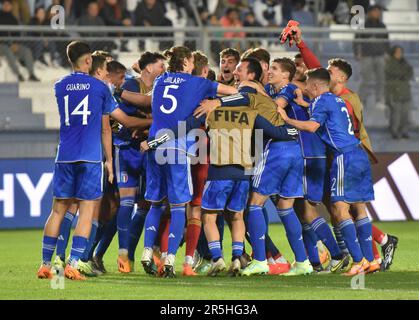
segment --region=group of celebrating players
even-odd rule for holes
[[[67,55],[74,71],[54,85],[60,117],[60,138],[54,170],[52,211],[45,226],[42,247],[42,263],[37,274],[38,278],[51,278],[61,268],[68,279],[79,280],[105,273],[103,257],[114,236],[118,233],[119,250],[117,262],[119,273],[134,272],[135,251],[144,228],[144,245],[141,262],[146,274],[175,278],[175,258],[180,245],[186,244],[183,276],[203,274],[214,276],[227,269],[223,249],[224,224],[228,224],[232,239],[232,257],[228,271],[229,275],[279,274],[287,276],[340,272],[347,276],[389,270],[399,240],[373,226],[367,214],[366,203],[374,199],[371,165],[376,162],[362,118],[362,105],[357,94],[345,87],[352,73],[351,64],[339,58],[329,60],[327,70],[304,43],[298,23],[291,21],[281,34],[281,42],[295,43],[300,53],[293,59],[283,57],[271,60],[269,52],[262,48],[249,49],[241,55],[236,49],[228,48],[220,52],[220,73],[215,76],[204,53],[181,46],[173,47],[163,53],[144,52],[133,68],[140,76],[128,76],[126,67],[102,51],[92,53],[86,43],[75,41],[67,46]],[[269,236],[266,202],[271,197],[296,260],[290,265]],[[72,222],[79,212],[69,257],[65,258]],[[333,229],[318,212],[319,203],[324,203],[330,214]],[[246,252],[245,241],[251,245],[251,256]],[[382,258],[375,244],[381,245]]]

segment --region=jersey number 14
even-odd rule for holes
[[[86,95],[75,108],[71,113],[70,115],[73,115],[82,116],[82,125],[86,125],[88,124],[87,120],[89,114],[90,116],[91,112],[91,111],[88,110],[88,101],[89,95]],[[70,126],[69,110],[69,97],[67,94],[64,98],[65,119],[65,124],[66,126]]]

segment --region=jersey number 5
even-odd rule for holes
[[[346,107],[342,107],[341,110],[342,112],[346,113],[346,114],[348,121],[348,132],[350,135],[354,135],[354,133],[353,129],[352,124],[349,113]]]
[[[86,95],[83,99],[76,107],[71,113],[71,115],[80,115],[83,117],[82,120],[82,125],[87,125],[87,118],[91,113],[92,112],[88,110],[88,99],[89,95]],[[65,119],[65,124],[66,126],[70,126],[69,113],[69,96],[67,95],[65,96],[64,97]]]
[[[172,102],[172,106],[168,109],[165,108],[164,105],[161,105],[160,108],[161,111],[166,114],[170,114],[175,111],[175,110],[177,107],[177,101],[176,97],[170,94],[169,95],[169,90],[172,89],[177,89],[180,87],[177,85],[169,85],[164,88],[163,98],[165,98],[170,99]]]

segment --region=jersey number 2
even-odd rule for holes
[[[354,133],[353,129],[352,124],[349,113],[346,107],[342,107],[341,110],[342,112],[346,113],[346,114],[348,121],[348,132],[350,135],[354,135]]]
[[[82,125],[87,125],[87,118],[91,113],[92,112],[88,110],[88,101],[89,95],[86,95],[82,100],[71,113],[71,115],[80,115],[83,117],[82,120]],[[69,96],[67,95],[65,96],[64,97],[65,119],[65,124],[66,126],[70,126],[69,113]]]
[[[180,87],[177,85],[169,85],[164,88],[163,98],[165,98],[170,99],[172,102],[172,106],[168,109],[165,108],[164,105],[161,105],[160,108],[161,111],[166,114],[170,114],[175,111],[175,110],[177,107],[177,101],[176,97],[170,94],[169,93],[169,89],[177,89]]]

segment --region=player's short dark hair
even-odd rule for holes
[[[344,72],[348,80],[351,77],[352,73],[352,68],[350,63],[345,60],[341,58],[333,58],[335,59],[330,59],[328,62],[329,65],[332,66],[336,67],[343,72]]]
[[[168,71],[171,72],[179,72],[183,71],[183,67],[184,59],[186,58],[188,59],[192,57],[192,51],[188,48],[184,46],[176,46],[164,51],[163,55],[168,59]]]
[[[302,59],[302,57],[301,53],[298,53],[294,55],[294,60],[297,59]]]
[[[272,61],[276,63],[277,63],[281,66],[281,70],[289,72],[289,79],[287,80],[291,81],[294,77],[296,72],[296,66],[294,62],[294,61],[289,58],[285,57],[281,57],[283,58],[277,58]]]
[[[117,61],[114,60],[107,63],[107,71],[110,73],[118,73],[122,72],[125,73],[127,69],[126,68],[123,64]]]
[[[144,70],[147,66],[147,65],[156,63],[159,60],[166,60],[165,56],[158,52],[152,52],[146,51],[141,55],[139,61],[138,59],[138,63],[140,70]]]
[[[67,51],[67,56],[69,60],[72,64],[77,64],[78,59],[84,55],[86,54],[90,54],[91,50],[88,44],[84,42],[78,41],[73,41],[67,46],[66,53]]]
[[[233,7],[230,7],[226,9],[226,13],[225,13],[227,17],[230,13],[234,12],[239,13],[239,10],[238,9]]]
[[[92,64],[91,68],[89,72],[90,75],[94,75],[98,69],[103,68],[106,66],[106,57],[102,55],[92,55]]]
[[[255,75],[255,79],[253,80],[259,81],[261,80],[262,72],[262,68],[260,63],[257,59],[250,57],[246,57],[248,58],[241,59],[241,62],[247,62],[248,64],[248,74],[250,73],[254,73]]]
[[[215,81],[216,79],[216,74],[214,70],[210,69],[208,72],[207,79],[211,81]]]
[[[243,59],[246,58],[254,58],[258,60],[260,62],[264,62],[268,64],[270,63],[270,58],[271,60],[270,54],[266,49],[258,47],[259,48],[251,48],[247,50],[243,53],[241,58]]]
[[[328,85],[330,82],[330,75],[327,69],[323,68],[317,68],[313,69],[310,69],[305,72],[307,79],[313,79],[323,81],[327,83]]]
[[[194,75],[198,75],[199,77],[202,73],[203,68],[206,66],[208,66],[209,61],[208,58],[203,52],[199,51],[195,51],[193,52],[194,60],[194,69],[192,73]]]
[[[106,58],[110,58],[114,59],[113,58],[112,54],[107,51],[101,50],[95,50],[92,54],[92,56],[96,56],[98,55],[102,56]]]
[[[241,61],[240,60],[240,55],[239,51],[233,48],[226,48],[220,52],[220,59],[231,56],[234,57],[237,62]]]

